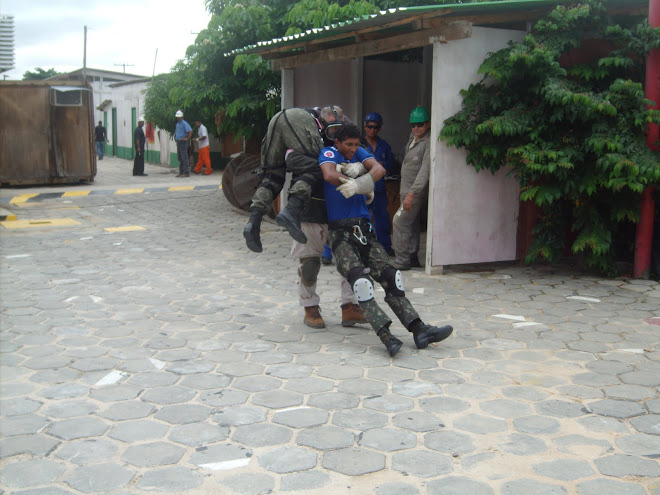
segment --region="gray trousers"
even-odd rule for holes
[[[189,166],[188,153],[188,141],[177,141],[177,157],[179,161],[179,170],[180,174],[189,174],[190,170]]]
[[[427,203],[429,195],[425,194],[420,196],[415,196],[410,210],[404,210],[401,205],[393,218],[393,229],[392,246],[396,255],[396,263],[403,265],[410,265],[410,256],[418,254],[420,242],[420,214],[421,210]],[[405,199],[402,195],[401,202]]]

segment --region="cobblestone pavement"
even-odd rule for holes
[[[288,234],[271,222],[263,226],[264,253],[256,255],[245,248],[241,233],[247,217],[231,208],[219,189],[167,191],[43,198],[39,201],[9,204],[9,199],[26,191],[2,189],[2,206],[26,222],[20,230],[2,221],[0,259],[2,322],[0,337],[0,490],[19,495],[187,493],[191,494],[258,494],[267,493],[346,494],[659,495],[660,487],[660,285],[652,281],[598,278],[554,270],[509,266],[446,270],[445,275],[431,277],[418,270],[405,273],[407,293],[425,321],[454,325],[455,334],[439,346],[417,351],[409,334],[396,323],[392,330],[405,344],[393,360],[369,327],[341,327],[338,280],[333,267],[323,267],[320,276],[322,310],[329,327],[321,330],[305,327],[295,294],[296,263],[290,258]],[[96,190],[137,183],[123,176],[131,162],[107,159],[100,163]],[[149,185],[178,185],[177,179],[148,165]],[[220,174],[190,178],[196,184],[219,184]]]

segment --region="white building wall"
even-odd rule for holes
[[[482,79],[477,70],[488,53],[506,47],[508,40],[518,41],[523,39],[525,32],[474,27],[470,38],[434,45],[433,74],[431,165],[429,211],[429,230],[433,234],[427,236],[427,273],[439,272],[443,265],[515,260],[519,194],[518,184],[502,170],[494,176],[488,170],[477,173],[473,167],[466,164],[467,151],[461,149],[449,148],[437,138],[445,120],[461,109],[462,101],[459,91]]]

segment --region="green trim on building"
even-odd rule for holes
[[[160,164],[160,151],[152,150],[146,150],[145,155],[145,162],[149,163]]]

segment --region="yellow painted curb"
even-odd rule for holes
[[[188,191],[193,190],[195,186],[176,186],[168,188],[168,191]]]
[[[70,226],[81,225],[80,223],[72,219],[66,218],[61,218],[57,219],[40,219],[24,220],[6,221],[0,222],[0,225],[8,229],[37,228],[49,227]]]
[[[138,194],[143,192],[144,191],[143,187],[138,189],[124,189],[116,190],[114,194],[122,195],[127,194]]]
[[[7,215],[0,215],[0,219],[1,217],[3,221],[15,221],[17,220],[17,216],[13,214],[9,214]],[[2,218],[3,217],[5,218]]]
[[[36,196],[38,196],[38,192],[33,194],[24,194],[17,196],[16,196],[10,200],[10,204],[14,204],[23,203],[32,198]]]
[[[66,192],[61,196],[64,197],[72,197],[85,196],[89,195],[92,191],[69,191],[71,192]]]
[[[125,226],[123,227],[106,228],[103,230],[110,232],[122,232],[137,231],[144,230],[146,229],[140,226]]]

